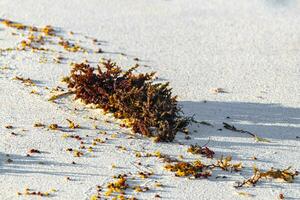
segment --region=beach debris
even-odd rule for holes
[[[137,65],[126,71],[122,71],[120,67],[110,60],[104,60],[98,68],[96,73],[94,68],[87,64],[75,64],[71,72],[70,79],[67,86],[75,93],[76,99],[80,99],[87,104],[95,104],[106,112],[112,112],[116,118],[125,119],[125,124],[132,128],[133,132],[142,134],[149,137],[155,137],[159,141],[172,141],[178,131],[183,131],[189,124],[192,119],[181,115],[181,110],[177,103],[176,96],[172,96],[171,90],[168,83],[153,83],[154,72],[143,74],[134,74],[133,71],[139,66]]]
[[[80,128],[80,125],[78,124],[76,124],[72,121],[68,119],[65,120],[67,120],[69,124],[69,128],[72,129]]]
[[[53,101],[59,98],[60,98],[73,94],[73,92],[71,91],[67,91],[69,92],[65,92],[58,94],[53,95],[47,100],[49,101]]]
[[[191,139],[191,137],[187,135],[187,136],[184,137],[184,139],[189,140]]]
[[[265,172],[264,172],[260,170],[255,166],[253,166],[253,170],[254,172],[253,176],[248,179],[247,179],[242,182],[237,184],[235,187],[238,188],[245,186],[255,186],[259,180],[260,181],[262,179],[278,179],[289,183],[293,182],[294,178],[299,175],[299,172],[297,171],[290,171],[291,167],[281,170],[279,169],[275,170],[272,168],[269,170]]]
[[[91,200],[100,200],[101,199],[101,195],[99,194],[95,194],[91,196],[90,199]]]
[[[251,159],[253,160],[257,160],[257,157],[256,156],[252,156]]]
[[[32,90],[31,89],[30,94],[34,94],[39,95],[39,92],[36,90]]]
[[[69,77],[67,76],[65,76],[61,78],[61,82],[66,83],[70,82],[69,81]]]
[[[149,187],[145,186],[146,187],[138,186],[134,186],[133,188],[135,192],[145,192],[149,190]]]
[[[13,80],[17,80],[22,82],[25,86],[34,86],[37,85],[33,82],[34,81],[29,78],[24,78],[19,76],[15,76],[13,79]]]
[[[159,151],[156,151],[152,153],[146,153],[145,157],[156,157],[160,159],[164,162],[169,163],[175,162],[179,162],[179,160],[178,159],[166,154],[164,154]]]
[[[5,125],[5,128],[8,129],[13,129],[13,126],[11,125]]]
[[[54,101],[58,99],[71,94],[75,94],[77,98],[82,100],[87,104],[93,104],[107,112],[113,113],[116,118],[122,119],[121,127],[131,127],[133,132],[142,134],[153,138],[153,141],[172,141],[178,131],[188,134],[187,126],[192,122],[196,122],[193,118],[185,117],[181,114],[181,108],[177,106],[176,96],[172,96],[171,89],[168,84],[154,83],[155,73],[135,74],[132,72],[139,66],[137,65],[126,71],[122,71],[115,63],[109,60],[104,60],[98,68],[98,71],[88,65],[89,61],[85,58],[85,62],[80,64],[72,64],[73,68],[70,76],[63,77],[61,81],[68,84],[70,91],[65,92],[64,88],[57,87],[52,90],[60,93],[50,96],[49,101]],[[55,44],[61,46],[66,52],[103,53],[104,51],[100,47],[93,51],[89,51],[78,43],[58,35],[57,30],[50,25],[40,28],[33,26],[29,26],[8,20],[4,20],[0,19],[1,23],[8,27],[23,31],[22,35],[24,38],[19,42],[17,47],[13,48],[0,49],[0,52],[17,50],[48,51],[57,52],[43,47],[44,44]],[[185,162],[182,155],[177,156],[180,160],[159,151],[143,154],[137,151],[134,155],[138,158],[145,157],[157,157],[167,164],[164,169],[174,172],[176,176],[194,178],[207,178],[211,176],[213,168],[217,168],[227,171],[240,171],[243,167],[241,162],[235,164],[231,164],[232,156],[222,157],[214,164],[206,164],[199,160],[192,162]],[[128,181],[128,175],[119,175],[114,177],[115,181],[107,184],[106,196],[112,196],[116,199],[128,199],[135,200],[135,197],[125,198],[125,189],[131,189],[137,192],[144,192],[149,190],[149,186],[129,186]],[[273,178],[283,180],[286,182],[292,182],[294,177],[298,175],[298,171],[292,172],[289,168],[282,170],[276,170],[272,169],[266,172],[262,172],[254,166],[254,175],[250,178],[238,184],[237,188],[246,185],[254,185],[261,179]],[[95,147],[87,146],[90,143],[83,141],[79,135],[62,134],[62,138],[73,138],[80,141],[80,145],[79,150],[68,148],[65,150],[72,153],[74,157],[79,157],[83,156],[85,152],[93,152]],[[199,146],[198,144],[189,146],[187,151],[193,154],[199,154],[209,158],[213,158],[215,153],[206,146]],[[248,131],[240,130],[229,124],[223,123],[225,129],[250,135],[258,142],[270,142],[269,140],[260,137]],[[17,195],[28,195],[49,196],[50,192],[44,192],[34,191],[26,188],[24,193],[18,192]],[[36,86],[35,82],[28,78],[17,76],[12,79],[22,82],[26,86]],[[141,179],[148,179],[154,172],[139,171],[136,176]],[[97,185],[97,194],[91,196],[91,200],[101,199],[100,193],[103,188]],[[96,138],[91,141],[93,146],[101,143],[105,143],[106,139]],[[224,88],[215,88],[211,90],[214,94],[222,93],[228,93]],[[58,64],[65,58],[57,54],[51,58]],[[79,125],[68,119],[66,119],[69,123],[69,129],[79,128]],[[49,130],[56,130],[60,127],[56,124],[49,124]],[[35,153],[42,153],[36,149],[29,149],[28,157]],[[123,152],[129,151],[125,146],[120,145],[115,147]],[[197,122],[198,123],[204,125],[213,127],[213,125],[205,121]],[[46,63],[48,58],[44,56],[40,58],[40,63]],[[237,192],[242,196],[252,196],[251,194],[243,192]],[[41,123],[35,123],[33,127],[46,127]],[[117,133],[113,133],[110,138],[117,138]],[[99,44],[97,39],[92,39],[92,43]],[[30,94],[38,94],[37,90],[32,90]],[[156,183],[155,187],[162,187],[162,183]],[[55,37],[60,41],[50,40],[50,37]],[[281,193],[278,198],[284,199],[284,195]],[[12,125],[7,125],[6,129],[12,129]],[[161,198],[159,194],[155,194],[154,198]],[[10,163],[14,161],[7,158],[6,162]],[[227,178],[227,176],[218,176],[215,178]],[[117,168],[116,164],[112,164],[111,168]],[[133,61],[142,61],[138,58],[134,58]],[[0,67],[1,70],[9,69],[6,67]],[[66,180],[71,180],[71,177],[65,177]],[[70,31],[69,36],[75,34]],[[108,119],[105,123],[112,123]],[[17,33],[12,33],[12,35],[20,35]],[[187,134],[186,139],[191,139]],[[140,161],[136,164],[142,165]],[[107,134],[104,131],[100,134]],[[52,189],[51,192],[57,192]],[[11,134],[16,135],[13,131]],[[252,160],[256,160],[255,156]],[[73,160],[72,164],[76,164]]]
[[[190,145],[190,146],[187,151],[188,152],[194,154],[200,154],[206,156],[208,158],[213,158],[213,157],[215,153],[215,152],[210,149],[207,147],[202,147],[196,144],[197,145]]]
[[[198,161],[190,162],[180,162],[173,164],[168,164],[163,167],[167,170],[175,173],[175,176],[182,177],[191,177],[191,176],[195,178],[207,178],[212,175],[210,170],[205,170],[205,166],[206,167],[201,161],[197,160]]]
[[[58,55],[59,56],[55,56],[53,59],[54,63],[60,64],[61,62],[64,58],[62,56]]]
[[[47,127],[51,130],[58,130],[59,126],[56,124],[51,124]]]
[[[117,165],[113,163],[111,166],[112,169],[117,168]]]
[[[20,23],[17,23],[6,19],[4,20],[0,20],[2,24],[8,27],[19,29],[24,29],[28,27]]]
[[[39,122],[35,122],[37,123],[34,123],[34,127],[45,127],[46,125]]]
[[[202,162],[199,160],[193,161],[191,162],[179,161],[174,164],[168,164],[163,167],[167,170],[175,173],[175,176],[182,177],[186,177],[198,179],[199,178],[207,178],[212,175],[212,170],[216,168],[222,169],[224,171],[238,171],[242,170],[242,163],[234,163],[236,164],[231,163],[232,158],[231,156],[227,156],[225,157],[221,156],[221,158],[217,160],[218,161],[214,164],[206,164]]]
[[[32,196],[30,195],[34,196],[47,197],[51,195],[51,193],[57,192],[57,190],[53,189],[52,189],[48,192],[35,191],[31,189],[27,188],[26,189],[25,187],[24,192],[17,192],[18,197],[19,196],[21,195],[30,196],[28,195]]]
[[[17,133],[13,132],[11,132],[11,135],[15,136],[19,135]]]
[[[62,46],[66,51],[73,52],[83,51],[83,48],[78,45],[79,44],[74,44],[66,40],[61,40],[58,44]]]
[[[232,157],[233,156],[227,156],[225,157],[221,156],[221,158],[217,160],[217,163],[212,165],[214,166],[212,167],[216,167],[220,168],[225,171],[241,171],[243,167],[241,162],[234,164],[231,163]]]
[[[270,140],[260,137],[255,134],[248,131],[242,130],[243,129],[238,129],[234,126],[227,123],[223,122],[224,128],[228,130],[230,130],[236,132],[245,133],[249,135],[254,138],[256,142],[269,142],[267,143],[271,142]]]
[[[98,144],[96,143],[102,144],[106,142],[106,141],[100,138],[94,138],[92,142],[92,146],[93,144],[94,146]]]
[[[208,126],[215,127],[210,123],[205,121],[201,121],[197,123]]]
[[[123,191],[130,187],[129,186],[126,182],[127,180],[127,176],[126,174],[122,175],[121,174],[116,177],[116,181],[108,183],[107,186],[107,191],[105,192],[105,196],[109,196],[113,193],[115,192],[117,193],[121,193],[121,194],[125,192]]]
[[[279,199],[281,200],[285,199],[284,194],[282,193],[279,194]]]
[[[77,150],[73,150],[73,156],[76,157],[80,157],[84,155],[83,152]]]
[[[213,88],[212,87],[211,92],[215,94],[222,93],[228,93],[225,89],[221,88]]]
[[[149,178],[152,174],[153,176],[153,172],[144,172],[140,171],[142,172],[138,172],[138,176],[143,179]]]
[[[136,181],[136,180],[133,174],[129,173],[127,174],[121,174],[114,176],[113,175],[114,181],[108,182],[106,185],[106,189],[104,189],[101,186],[97,186],[96,189],[97,189],[97,193],[91,196],[91,199],[100,199],[101,195],[101,192],[104,190],[104,196],[106,196],[106,198],[113,197],[115,197],[112,199],[129,200],[136,200],[138,199],[132,196],[130,197],[126,194],[128,190],[132,190],[136,193],[145,192],[151,189],[147,186],[143,185],[130,185],[129,183],[131,179]]]
[[[55,32],[56,32],[54,28],[52,26],[48,25],[44,27],[41,29],[41,33],[42,32],[47,36],[55,36]]]
[[[31,149],[27,152],[30,154],[39,153],[40,154],[42,152],[36,149]]]

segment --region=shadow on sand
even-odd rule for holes
[[[284,107],[278,104],[263,104],[255,103],[233,102],[217,102],[213,101],[201,102],[184,101],[179,103],[181,104],[184,112],[188,115],[192,115],[195,114],[195,119],[199,121],[206,121],[214,125],[216,132],[222,132],[216,129],[223,129],[222,123],[225,122],[234,125],[239,129],[243,129],[259,135],[259,136],[272,139],[287,140],[299,140],[300,132],[300,109],[298,108]],[[240,137],[242,133],[231,132],[230,136],[235,136]],[[203,132],[204,136],[213,136],[211,132],[207,135]]]

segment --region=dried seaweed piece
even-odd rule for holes
[[[60,127],[56,124],[50,124],[48,128],[51,130],[56,130]]]
[[[83,153],[77,150],[73,150],[73,156],[76,157],[80,157],[84,155]]]
[[[100,200],[101,198],[101,196],[99,194],[95,194],[91,196],[90,199],[91,200]]]
[[[208,126],[214,127],[212,124],[205,121],[201,121],[197,123]]]
[[[80,125],[78,124],[76,124],[72,121],[68,119],[65,120],[67,120],[69,124],[69,128],[72,129],[80,128]]]
[[[201,161],[197,160],[198,161],[190,162],[179,162],[175,164],[169,164],[165,166],[165,169],[170,171],[175,172],[175,176],[183,177],[184,176],[191,176],[195,178],[207,178],[212,175],[211,174],[211,173],[208,169],[207,171],[207,166],[202,163]]]
[[[253,167],[254,175],[248,179],[243,181],[244,182],[238,183],[235,187],[237,188],[242,187],[246,185],[256,185],[257,182],[263,178],[267,178],[280,179],[286,182],[290,182],[289,183],[293,182],[294,178],[299,174],[298,171],[294,171],[294,172],[290,170],[291,168],[292,167],[285,168],[287,169],[279,170],[280,169],[275,170],[272,168],[269,170],[265,172],[260,171],[256,166]]]
[[[159,151],[157,151],[155,152],[151,154],[152,153],[147,153],[146,156],[147,157],[153,156],[158,158],[162,159],[163,162],[170,163],[175,162],[179,162],[179,160],[166,154],[163,154]]]
[[[138,186],[134,186],[133,188],[135,192],[145,192],[149,190],[149,187],[145,186],[147,187]]]
[[[256,142],[270,142],[269,140],[258,136],[255,134],[248,131],[242,130],[243,129],[238,129],[234,126],[227,123],[223,122],[224,128],[235,132],[245,133],[251,136],[255,139]]]
[[[75,64],[71,72],[70,79],[67,86],[74,91],[77,99],[81,99],[85,104],[95,104],[106,112],[112,112],[116,118],[126,119],[126,125],[132,127],[133,132],[142,134],[149,137],[156,137],[158,141],[172,141],[178,131],[183,131],[191,121],[191,118],[185,117],[181,115],[181,109],[177,104],[176,96],[172,96],[171,90],[168,83],[153,83],[155,73],[135,74],[132,72],[139,66],[137,65],[126,71],[122,71],[114,62],[108,60],[102,62],[101,67],[99,64],[97,71],[89,65],[83,63],[79,64]]]
[[[45,26],[45,27],[41,29],[41,33],[42,32],[47,36],[55,36],[55,31],[53,27],[49,25]]]
[[[73,94],[73,92],[71,91],[67,91],[69,92],[64,92],[59,94],[53,95],[47,100],[49,101],[53,101],[59,98],[61,98],[65,96]]]
[[[27,152],[31,154],[36,153],[40,153],[42,152],[36,149],[31,149]]]
[[[8,129],[13,129],[13,126],[11,125],[5,125],[5,128]]]
[[[63,40],[58,43],[58,44],[63,47],[66,51],[73,52],[77,52],[81,50],[83,50],[83,48],[76,44],[73,44],[68,41],[65,41]]]
[[[118,193],[123,193],[128,187],[129,189],[129,185],[125,182],[127,181],[126,175],[119,175],[116,181],[114,182],[108,183],[107,188],[108,189],[105,193],[105,196],[109,196],[113,193],[115,192]]]
[[[285,198],[283,193],[280,193],[279,195],[279,199],[284,199]]]
[[[196,144],[197,145],[192,145],[188,148],[187,152],[194,154],[199,154],[204,155],[208,158],[213,158],[213,156],[215,153],[215,152],[211,150],[207,147],[202,147]]]
[[[45,125],[39,122],[36,122],[34,125],[34,127],[45,127]]]
[[[25,188],[23,193],[19,192],[17,192],[17,195],[32,195],[37,196],[46,197],[50,196],[50,192],[49,192],[33,191],[28,188]],[[52,188],[51,192],[54,192]]]
[[[16,76],[12,79],[15,80],[17,80],[22,82],[25,86],[35,86],[36,84],[29,78],[26,79],[22,77]]]
[[[203,163],[199,160],[197,160],[193,162],[187,162],[181,161],[174,164],[171,164],[165,165],[165,169],[170,171],[175,172],[175,176],[195,178],[207,178],[212,175],[212,170],[216,168],[219,168],[225,171],[240,171],[242,168],[242,163],[232,164],[231,161],[231,156],[223,157],[223,156],[218,160],[217,160],[216,164],[207,164]]]
[[[0,20],[2,24],[8,27],[19,29],[23,29],[23,30],[27,28],[27,26],[20,23],[18,23],[8,20],[4,19],[6,20]]]
[[[217,163],[212,166],[214,167],[218,167],[225,171],[230,171],[228,170],[234,171],[232,170],[237,171],[243,170],[242,169],[243,167],[241,162],[234,164],[231,163],[232,157],[230,156],[226,156],[225,159],[222,155],[221,157],[218,161],[217,159]]]
[[[223,88],[214,88],[210,90],[212,91],[211,92],[215,94],[222,93],[229,93]]]

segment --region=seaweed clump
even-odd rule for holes
[[[155,141],[172,141],[178,131],[184,131],[192,120],[191,118],[183,116],[177,101],[177,96],[172,96],[171,88],[169,87],[169,83],[154,83],[154,78],[155,72],[149,73],[132,73],[139,66],[136,65],[125,72],[111,60],[104,60],[96,69],[85,63],[75,64],[71,72],[68,82],[68,87],[76,94],[76,99],[80,99],[87,104],[95,104],[106,112],[112,112],[116,118],[123,119],[124,126],[131,127],[134,133],[138,133],[150,137],[155,137]]]

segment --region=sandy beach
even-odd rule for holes
[[[300,178],[296,176],[293,183],[264,179],[254,187],[233,188],[235,184],[252,176],[254,165],[263,171],[273,168],[284,169],[290,166],[292,170],[300,170],[300,0],[210,0],[91,0],[87,1],[47,0],[0,0],[0,21],[9,20],[27,25],[41,27],[51,24],[60,36],[45,42],[50,51],[13,50],[28,36],[28,32],[0,25],[0,199],[90,199],[96,192],[97,186],[106,187],[107,183],[113,181],[112,176],[125,173],[133,177],[130,184],[150,188],[144,192],[129,190],[126,195],[140,199],[260,199],[280,199],[280,195],[284,195],[284,199],[300,199]],[[138,63],[141,67],[137,70],[142,73],[156,71],[157,81],[168,81],[185,114],[208,124],[192,124],[189,128],[190,132],[189,139],[180,132],[172,143],[153,143],[151,139],[139,135],[131,136],[129,128],[120,127],[120,121],[98,109],[91,109],[68,95],[53,102],[48,99],[53,95],[66,90],[66,85],[60,81],[70,74],[70,63],[88,62],[95,67],[101,58],[112,59],[125,69]],[[217,169],[208,179],[191,179],[183,177],[175,177],[173,173],[164,169],[165,163],[155,157],[137,157],[136,152],[160,152],[189,162],[198,159],[207,163],[213,163],[222,156],[232,155],[232,163],[242,163],[243,169],[237,173]],[[187,153],[190,144],[207,144],[215,153],[214,159]],[[77,157],[66,149],[75,149],[81,144],[70,135],[83,138],[87,147],[98,137],[106,143],[94,145],[92,150],[83,149],[84,155]],[[88,50],[75,52],[66,51],[57,44],[63,37]],[[268,140],[269,142],[257,141],[247,134],[224,129],[224,122]],[[27,188],[33,191],[49,192],[50,196],[20,195]],[[142,171],[154,173],[148,179],[135,176]],[[68,120],[81,125],[78,129],[70,130]],[[34,84],[28,83],[15,77],[30,78]],[[59,130],[48,129],[51,124],[59,124]],[[40,153],[31,153],[30,149],[38,149]],[[33,127],[39,122],[45,127]]]

